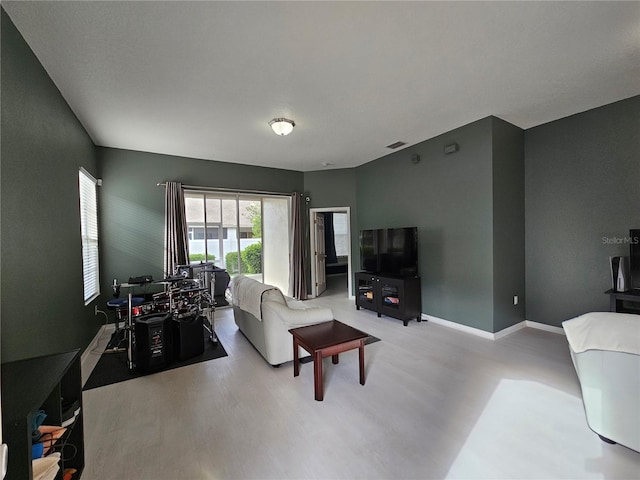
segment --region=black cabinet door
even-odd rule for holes
[[[404,316],[405,302],[406,301],[404,287],[404,281],[401,279],[388,278],[384,277],[378,277],[379,303],[379,313],[397,318]]]
[[[358,310],[360,307],[375,311],[377,311],[378,296],[377,291],[377,278],[367,273],[360,272],[356,274],[356,306]]]

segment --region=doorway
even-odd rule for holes
[[[309,212],[310,224],[311,298],[319,297],[327,288],[333,292],[336,288],[340,289],[340,293],[346,293],[347,297],[351,296],[352,287],[351,252],[350,207],[328,207],[324,208],[311,208]]]

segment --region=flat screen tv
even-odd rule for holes
[[[402,228],[394,228],[363,230],[360,233],[360,247],[361,269],[367,272],[392,276],[414,276],[418,274],[418,258],[417,227],[404,227]]]
[[[630,253],[631,287],[633,289],[640,289],[640,229],[630,229]]]

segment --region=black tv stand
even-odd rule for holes
[[[604,292],[610,296],[610,310],[611,312],[640,314],[640,289],[634,289],[623,292],[621,292],[611,289]]]
[[[416,276],[400,277],[364,272],[359,272],[355,274],[356,282],[356,309],[364,308],[376,312],[378,317],[386,315],[403,321],[404,326],[408,326],[408,321],[415,318],[417,322],[421,322],[421,297],[420,278]]]

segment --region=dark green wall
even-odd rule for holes
[[[418,227],[419,269],[422,282],[422,311],[431,315],[487,331],[493,331],[493,236],[492,213],[493,203],[492,180],[492,118],[488,117],[361,166],[356,169],[358,229],[412,226]],[[445,156],[443,148],[453,142],[459,143],[459,151]],[[421,160],[416,164],[412,163],[411,156],[418,153]]]
[[[356,168],[338,169],[308,172],[304,172],[304,188],[310,198],[309,208],[350,207],[351,248],[352,272],[358,271],[359,259],[358,263],[354,263],[354,259],[358,259],[358,236],[356,184]],[[309,273],[308,284],[310,286],[310,270]],[[309,255],[309,243],[307,243]]]
[[[492,116],[493,174],[493,295],[494,321],[493,332],[497,332],[524,320],[525,294],[525,238],[524,179],[524,131],[520,128]],[[514,295],[519,296],[518,305],[513,304]]]
[[[156,184],[170,180],[179,181],[186,185],[277,192],[302,191],[304,185],[302,172],[188,158],[126,150],[99,147],[98,152],[100,163],[100,173],[103,183],[101,190],[101,200],[102,291],[107,299],[111,292],[106,290],[115,278],[120,282],[126,281],[130,276],[152,274],[157,280],[163,277],[164,201],[164,189]]]
[[[1,279],[2,362],[86,347],[105,318],[94,316],[94,305],[84,306],[83,295],[78,183],[78,170],[80,165],[95,175],[98,169],[93,143],[55,86],[3,9],[1,13],[1,87],[2,91],[1,120],[1,212],[2,218],[1,241]]]
[[[640,96],[631,98],[533,128],[525,131],[526,284],[526,319],[560,327],[562,321],[589,311],[608,310],[608,297],[602,293],[610,287],[608,256],[629,254],[629,244],[607,243],[606,239],[627,238],[630,228],[640,228]]]
[[[356,194],[355,190],[356,186],[356,168],[350,168],[348,169],[340,169],[306,172],[304,174],[304,187],[310,198],[309,208],[342,207],[351,207],[352,221],[354,221],[354,211],[356,208]]]
[[[2,9],[1,242],[2,362],[87,346],[104,319],[93,315],[93,305],[83,306],[77,174],[80,165],[103,179],[105,185],[99,189],[102,297],[96,302],[102,306],[111,295],[110,282],[141,274],[162,275],[164,189],[155,184],[168,180],[213,187],[287,192],[304,191],[311,197],[310,208],[351,206],[352,219],[352,271],[358,271],[357,233],[363,228],[418,226],[424,313],[494,333],[523,319],[523,306],[526,300],[526,319],[553,325],[585,311],[608,309],[608,298],[600,293],[609,288],[608,256],[628,254],[628,245],[605,240],[626,238],[629,228],[640,228],[640,97],[635,97],[524,131],[491,116],[352,169],[300,172],[96,147],[36,58]],[[444,155],[443,146],[455,142],[461,147],[456,154]],[[520,295],[520,306],[512,306],[512,297]],[[417,154],[422,160],[415,165],[410,158]]]

